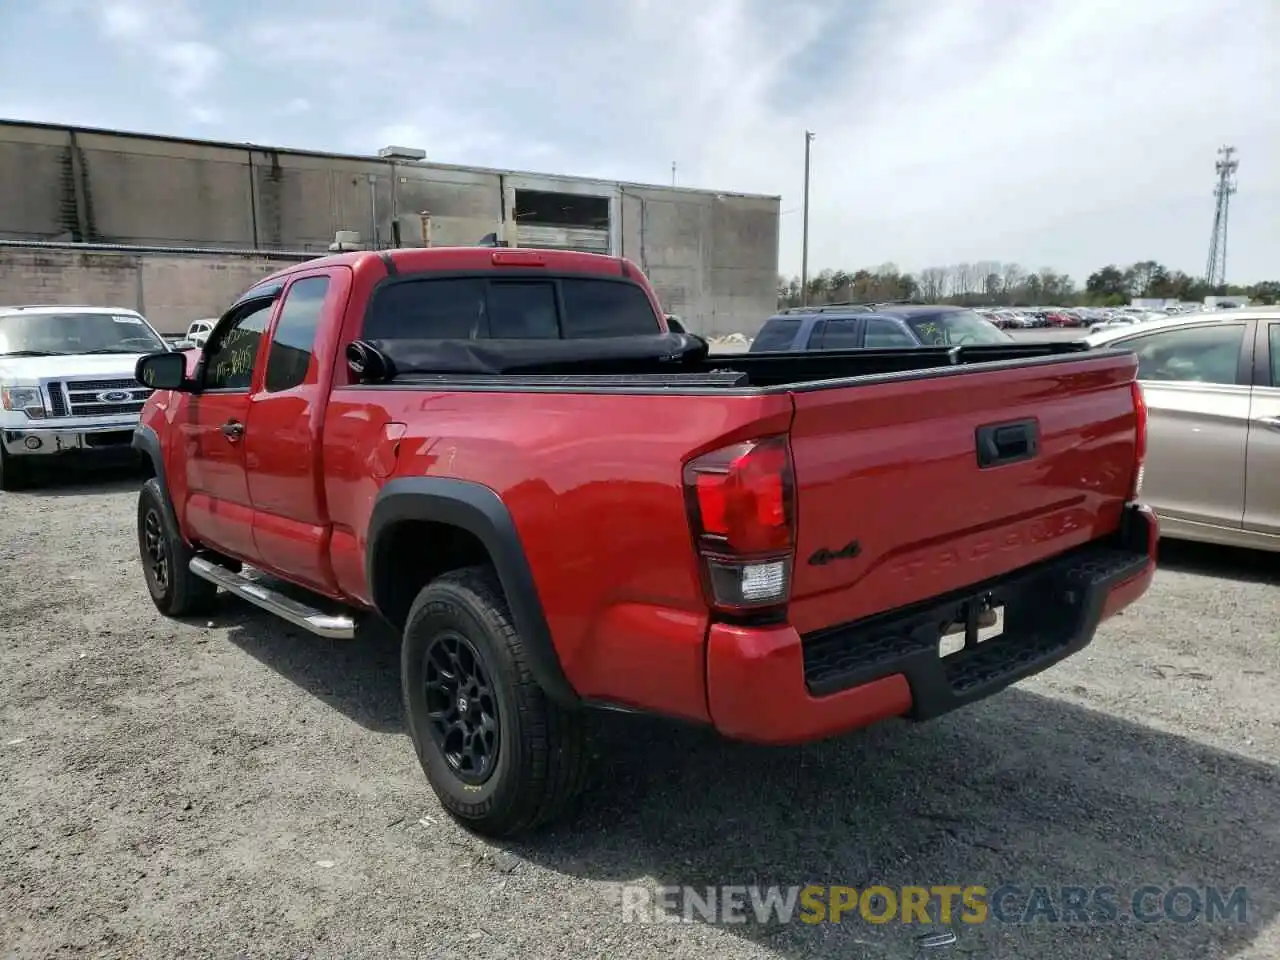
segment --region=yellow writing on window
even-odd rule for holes
[[[249,375],[252,370],[258,346],[257,335],[250,342],[244,342],[247,338],[245,331],[232,331],[224,342],[220,351],[220,356],[214,368],[214,379],[221,383]],[[229,347],[231,352],[226,353]]]

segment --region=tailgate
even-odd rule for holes
[[[1132,389],[1137,366],[1132,354],[1108,353],[933,370],[913,378],[869,378],[857,384],[795,391],[791,445],[796,475],[798,532],[790,611],[793,624],[801,634],[887,611],[1000,576],[1117,530],[1134,474],[1137,424]]]

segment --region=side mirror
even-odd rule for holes
[[[159,390],[191,390],[192,382],[186,378],[186,355],[180,352],[152,353],[142,357],[137,361],[135,368],[135,379],[144,386]]]
[[[357,339],[346,346],[345,354],[348,368],[357,383],[385,383],[394,376],[394,366],[390,359],[369,342]]]

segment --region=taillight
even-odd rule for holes
[[[785,437],[771,437],[740,443],[708,453],[686,464],[683,479],[690,521],[710,603],[725,610],[761,608],[785,603],[789,595],[795,535],[795,481],[789,447]]]
[[[492,254],[491,260],[494,265],[517,266],[545,266],[545,259],[542,254],[534,252],[513,251],[509,252],[496,252]]]
[[[1137,500],[1141,493],[1144,475],[1144,465],[1147,448],[1148,420],[1148,410],[1141,385],[1137,380],[1131,384],[1135,415],[1135,423],[1136,427],[1134,475],[1129,500]]]

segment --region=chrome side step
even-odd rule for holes
[[[328,614],[256,582],[254,577],[235,573],[202,557],[192,557],[189,566],[193,574],[271,613],[292,624],[321,637],[332,639],[353,639],[355,635],[355,622],[351,616]]]

